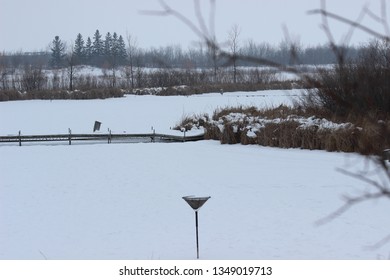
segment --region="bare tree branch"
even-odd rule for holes
[[[315,224],[316,226],[320,226],[330,222],[334,220],[346,212],[353,206],[352,203],[346,203],[328,215],[316,221]]]
[[[283,25],[284,38],[285,37],[287,41],[287,42],[290,47],[290,55],[291,59],[290,60],[292,64],[300,64],[299,53],[299,40],[295,40],[293,41],[291,37],[288,29],[286,25]]]
[[[308,11],[308,14],[311,15],[315,14],[319,14],[325,17],[334,19],[338,21],[346,24],[353,27],[361,30],[367,33],[368,34],[380,39],[387,41],[390,41],[390,37],[386,35],[384,35],[366,26],[354,21],[341,16],[327,11],[326,9],[314,9],[316,10],[312,10]]]
[[[387,37],[389,37],[390,36],[390,32],[389,23],[387,16],[387,11],[386,2],[387,1],[383,0],[381,2],[381,14],[380,16],[371,11],[367,6],[365,11],[366,13],[366,14],[372,18],[374,20],[383,25],[384,31]]]
[[[192,30],[199,38],[203,38],[205,41],[209,41],[209,38],[203,33],[201,29],[200,29],[190,20],[182,14],[179,12],[173,9],[163,0],[159,0],[162,10],[158,11],[141,11],[141,13],[145,15],[160,16],[172,16],[176,18]]]
[[[316,225],[322,225],[327,223],[342,215],[353,206],[360,203],[370,200],[374,200],[382,198],[386,198],[390,199],[390,189],[384,183],[383,185],[374,179],[368,178],[366,174],[364,174],[353,172],[343,169],[336,169],[345,175],[356,179],[360,181],[368,184],[374,188],[377,192],[366,192],[361,195],[354,197],[344,196],[344,204],[340,207],[325,217],[315,222]],[[387,175],[389,173],[385,172]]]
[[[381,193],[366,193],[362,195],[357,197],[350,197],[346,196],[344,197],[345,203],[340,207],[328,215],[323,218],[320,219],[315,222],[315,225],[319,226],[330,222],[337,218],[346,212],[353,206],[360,203],[365,202],[369,200],[373,200],[383,198],[383,194]]]
[[[349,44],[354,32],[356,29],[356,27],[351,25],[349,29],[349,30],[344,38],[343,44],[344,46]],[[361,24],[366,14],[367,6],[366,6],[361,9],[360,13],[355,21],[355,23]]]
[[[216,5],[216,0],[210,0],[210,5],[209,22],[209,29],[211,38],[215,38],[215,23]]]
[[[384,25],[385,32],[387,37],[390,37],[390,30],[389,23],[387,15],[387,9],[386,2],[387,1],[383,0],[381,1],[381,5],[382,23],[383,27]]]
[[[204,37],[206,38],[210,38],[210,34],[208,29],[206,26],[201,9],[200,2],[200,0],[194,0],[194,4],[195,10],[196,15],[200,29],[202,32]]]
[[[386,186],[381,185],[379,182],[369,178],[364,175],[352,172],[342,169],[337,169],[339,172],[344,174],[345,175],[352,177],[368,184],[374,187],[380,193],[384,196],[388,196],[390,199],[390,190],[386,188]]]
[[[142,11],[141,14],[156,16],[172,16],[176,18],[189,28],[192,32],[202,40],[208,48],[214,52],[219,57],[227,59],[227,64],[232,64],[234,60],[238,60],[252,62],[262,65],[271,67],[295,74],[303,78],[302,79],[310,84],[316,83],[313,79],[298,69],[293,67],[289,67],[283,64],[277,63],[273,61],[262,58],[239,55],[234,56],[232,53],[224,51],[216,39],[214,33],[215,0],[209,0],[211,8],[209,21],[210,23],[210,30],[208,31],[202,15],[201,16],[200,0],[193,0],[199,27],[194,24],[194,23],[181,13],[169,6],[164,0],[159,0],[162,10],[156,11]]]
[[[370,246],[365,247],[370,250],[376,250],[384,246],[385,245],[390,242],[390,234],[388,235],[376,243]]]

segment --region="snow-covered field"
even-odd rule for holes
[[[341,167],[350,170],[371,169],[370,165],[358,155],[237,145],[221,145],[216,141],[201,141],[190,143],[96,144],[90,145],[0,145],[0,259],[196,259],[194,212],[181,197],[187,195],[210,195],[211,199],[199,211],[200,258],[208,259],[389,259],[390,255],[390,243],[375,250],[366,249],[390,234],[390,202],[383,200],[365,203],[353,207],[335,220],[318,227],[314,223],[342,205],[341,196],[358,194],[369,187],[334,170]],[[66,133],[69,127],[75,132],[91,132],[94,120],[102,121],[103,130],[134,132],[149,132],[152,126],[159,132],[167,132],[185,115],[211,113],[215,108],[231,105],[277,106],[282,103],[291,104],[293,95],[299,95],[299,91],[269,91],[254,93],[211,94],[186,97],[129,96],[119,99],[76,101],[24,101],[0,103],[0,135],[15,134],[21,129],[23,134],[52,133]]]
[[[294,98],[300,95],[300,90],[293,90],[287,91],[278,90],[272,91],[226,93],[222,95],[218,93],[198,95],[188,97],[182,96],[144,96],[128,95],[124,98],[105,100],[48,100],[44,101],[36,100],[0,103],[0,135],[16,135],[20,129],[22,134],[61,133],[68,133],[69,128],[75,133],[92,133],[94,121],[102,121],[101,132],[107,132],[108,128],[117,133],[125,132],[132,133],[149,133],[152,127],[159,133],[175,133],[169,129],[179,123],[182,118],[196,114],[208,113],[211,115],[215,109],[230,106],[246,105],[250,106],[269,107],[277,106],[282,103],[291,104]]]

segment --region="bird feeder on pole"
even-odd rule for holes
[[[199,259],[199,248],[198,221],[198,211],[205,203],[210,197],[211,196],[205,197],[187,196],[183,196],[185,197],[181,197],[190,205],[190,207],[194,209],[195,213],[195,217],[196,235],[196,241],[197,255],[197,259]]]

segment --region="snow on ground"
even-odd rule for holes
[[[243,105],[265,107],[277,106],[282,103],[289,104],[301,94],[301,90],[275,91],[240,92],[220,94],[216,93],[200,95],[194,95],[189,97],[181,96],[171,96],[167,97],[157,96],[144,96],[128,95],[123,98],[104,100],[44,100],[16,101],[0,103],[0,135],[16,135],[20,129],[22,134],[68,133],[68,127],[75,133],[91,133],[95,121],[102,122],[101,131],[106,133],[108,128],[117,133],[123,132],[132,133],[149,133],[152,126],[159,133],[172,133],[169,128],[178,124],[183,117],[205,113],[211,114],[215,109],[227,106],[236,106]]]
[[[355,206],[336,219],[320,227],[314,223],[342,205],[341,195],[355,195],[369,187],[334,170],[337,166],[350,170],[371,169],[370,165],[358,155],[294,149],[281,149],[256,146],[221,145],[216,141],[201,141],[190,143],[169,143],[69,145],[27,145],[22,147],[7,145],[0,146],[0,259],[196,259],[194,212],[181,197],[188,195],[210,195],[211,199],[199,211],[200,255],[202,259],[368,259],[389,258],[390,243],[376,250],[369,250],[365,247],[376,243],[389,234],[390,224],[388,217],[390,202],[380,200]],[[258,107],[272,102],[260,102],[261,97],[223,96],[213,94],[194,97],[140,97],[130,96],[126,98],[94,101],[29,101],[0,103],[1,135],[21,129],[31,132],[57,132],[57,128],[72,125],[78,130],[91,129],[91,121],[98,117],[119,129],[141,129],[141,124],[146,126],[155,125],[156,116],[162,117],[158,125],[164,130],[184,114],[201,113],[230,102],[257,102]],[[83,116],[84,109],[88,114],[77,127],[77,117]],[[150,107],[155,110],[148,114],[143,111]],[[275,94],[275,103],[284,99]],[[40,112],[46,114],[46,118],[40,116]]]

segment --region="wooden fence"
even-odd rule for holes
[[[70,145],[75,142],[85,141],[96,142],[105,142],[110,143],[115,142],[128,143],[151,142],[179,142],[198,141],[204,139],[204,134],[197,135],[193,136],[186,136],[185,134],[182,136],[162,134],[155,133],[145,134],[114,134],[110,132],[106,134],[72,134],[70,129],[68,134],[61,134],[39,135],[22,135],[20,131],[18,135],[8,136],[0,136],[0,144],[5,143],[18,143],[20,147],[25,142],[62,142],[66,143]]]

